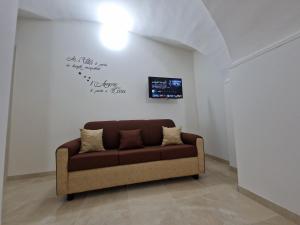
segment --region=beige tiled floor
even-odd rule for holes
[[[4,225],[11,225],[133,225],[228,225],[292,225],[294,224],[265,207],[237,192],[236,187],[236,174],[229,169],[227,165],[211,159],[207,159],[207,174],[198,180],[194,180],[190,177],[140,184],[97,191],[77,195],[73,201],[69,202],[55,196],[55,176],[48,176],[7,181],[4,200]]]

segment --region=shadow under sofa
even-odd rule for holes
[[[183,144],[175,145],[161,146],[163,137],[162,126],[169,127],[175,127],[174,121],[167,119],[159,120],[134,120],[112,121],[101,121],[89,122],[84,125],[84,128],[94,130],[99,129],[103,129],[103,143],[106,151],[93,152],[78,154],[80,149],[81,143],[80,138],[68,142],[60,146],[56,151],[56,188],[58,196],[67,195],[69,200],[73,199],[73,194],[81,192],[131,184],[170,178],[186,176],[192,176],[196,178],[205,173],[205,163],[203,138],[197,135],[188,133],[181,133]],[[118,150],[120,142],[120,130],[132,130],[134,129],[141,129],[144,148],[124,150]]]

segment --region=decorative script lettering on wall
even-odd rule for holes
[[[80,56],[81,57],[72,56],[66,58],[66,67],[67,67],[73,70],[77,76],[81,77],[88,85],[90,89],[90,93],[96,94],[97,93],[102,93],[121,94],[125,94],[126,92],[127,91],[122,88],[121,88],[117,82],[109,82],[108,80],[100,81],[92,78],[92,77],[96,76],[99,71],[108,66],[108,65],[104,63],[100,63],[92,58]]]

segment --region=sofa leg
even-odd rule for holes
[[[192,177],[197,180],[199,179],[199,175],[193,175]]]
[[[67,201],[72,201],[74,198],[74,194],[68,194],[67,197]]]

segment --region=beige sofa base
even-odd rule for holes
[[[101,189],[111,187],[151,181],[184,176],[201,175],[205,173],[205,165],[203,143],[203,139],[198,137],[196,145],[198,152],[198,156],[196,157],[157,161],[142,163],[101,168],[80,171],[68,172],[67,168],[68,154],[68,149],[64,148],[58,149],[56,157],[57,157],[57,195],[59,196],[93,190]]]
[[[89,170],[77,171],[69,173],[69,178],[68,193],[76,193],[91,190],[106,188],[111,187],[131,184],[143,182],[163,179],[175,177],[186,176],[199,174],[198,165],[198,160],[196,156],[192,158],[186,158],[171,160],[156,161],[152,162],[134,164],[110,167]]]

